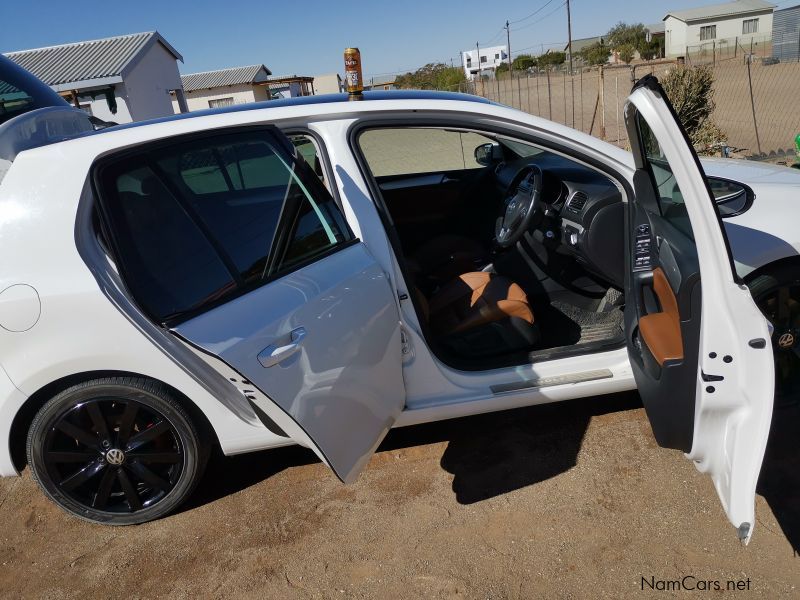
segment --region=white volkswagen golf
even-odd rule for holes
[[[776,209],[795,200],[800,174],[788,169],[713,162],[707,177],[654,77],[645,77],[631,94],[624,114],[634,152],[628,153],[572,129],[470,96],[419,92],[383,93],[352,103],[344,96],[316,97],[248,105],[93,131],[81,112],[64,106],[13,114],[22,93],[9,78],[0,143],[0,475],[14,476],[26,461],[45,494],[76,517],[114,525],[140,523],[165,515],[185,500],[201,477],[210,447],[232,454],[292,444],[308,446],[346,483],[355,479],[390,428],[638,388],[659,445],[682,450],[715,484],[726,515],[745,541],[753,534],[755,489],[770,425],[775,382],[770,325],[742,280],[757,281],[771,264],[795,277],[796,237]],[[786,299],[759,283],[774,305],[776,323]]]

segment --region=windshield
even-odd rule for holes
[[[27,71],[6,57],[0,55],[0,125],[19,115],[39,108],[51,106],[67,106],[66,102],[46,85]]]

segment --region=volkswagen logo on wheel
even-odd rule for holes
[[[781,335],[778,340],[778,346],[785,349],[790,348],[794,345],[795,341],[795,336],[791,333],[788,332]]]
[[[125,459],[125,455],[123,451],[119,449],[113,448],[107,452],[105,457],[107,461],[110,465],[118,466],[122,464]]]

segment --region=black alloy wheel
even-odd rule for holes
[[[759,308],[773,326],[772,343],[775,365],[775,406],[784,406],[794,404],[800,401],[800,272],[796,267],[784,266],[755,278],[749,285],[752,294]]]
[[[69,513],[86,520],[113,525],[125,525],[146,522],[167,514],[187,498],[201,476],[207,453],[201,452],[198,434],[189,417],[164,386],[145,379],[125,377],[89,381],[65,390],[50,401],[39,411],[30,428],[27,447],[28,459],[34,477],[46,495]]]

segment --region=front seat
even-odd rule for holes
[[[409,262],[417,279],[433,283],[435,285],[453,280],[463,273],[467,273],[482,268],[490,262],[486,249],[479,243],[467,237],[451,234],[445,234],[435,237],[424,243],[414,251]]]
[[[536,344],[539,338],[532,311],[525,293],[519,285],[502,276],[485,272],[468,272],[460,275],[435,292],[430,298],[426,298],[417,289],[417,298],[421,313],[438,341],[458,356],[473,357],[496,355],[531,348]]]

